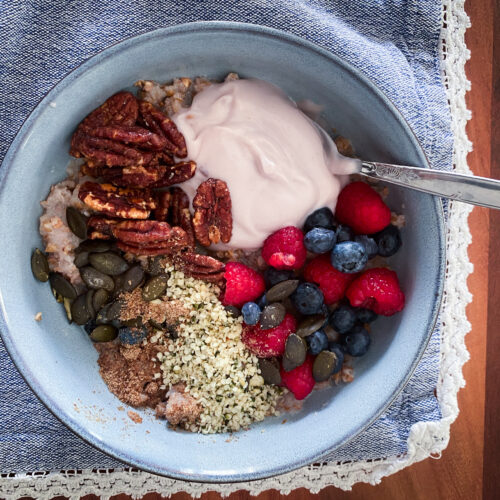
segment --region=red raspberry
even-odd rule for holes
[[[355,278],[356,274],[343,273],[334,268],[331,263],[329,254],[324,254],[316,257],[307,264],[304,270],[304,277],[307,281],[317,283],[323,293],[325,303],[329,305],[341,300],[345,295],[346,290],[349,285]]]
[[[282,382],[294,395],[297,400],[302,400],[313,390],[315,383],[312,372],[314,358],[310,355],[308,355],[304,363],[300,366],[288,372],[287,372],[281,367],[280,371]]]
[[[357,278],[353,281],[347,290],[346,295],[352,306],[357,307],[367,308],[372,310],[379,315],[390,316],[403,309],[405,302],[405,297],[399,286],[398,278],[395,272],[385,268],[374,268],[364,272]]]
[[[264,279],[259,273],[242,263],[238,262],[227,262],[224,275],[226,282],[225,292],[222,301],[224,305],[232,305],[240,308],[245,302],[253,301],[262,295],[265,290],[265,284]]]
[[[268,237],[265,241],[262,250],[262,256],[267,264],[277,269],[298,269],[303,266],[306,258],[306,249],[303,242],[304,234],[299,228],[292,226],[288,226],[277,231]]]
[[[376,191],[367,184],[363,182],[353,182],[344,187],[340,193],[337,202],[335,215],[337,220],[342,224],[349,225],[357,234],[373,234],[383,229],[390,224],[391,218],[391,214],[390,210]]]
[[[264,358],[275,356],[279,356],[283,354],[285,350],[285,343],[288,336],[296,330],[296,320],[291,314],[287,313],[281,323],[276,327],[268,329],[261,329],[259,324],[253,326],[244,324],[241,339],[245,346],[254,354],[259,357]]]

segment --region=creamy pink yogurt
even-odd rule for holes
[[[210,177],[225,180],[232,198],[233,232],[229,245],[217,245],[218,248],[254,249],[260,247],[267,236],[281,227],[290,225],[301,226],[308,214],[324,205],[334,209],[339,191],[346,181],[345,175],[355,171],[355,162],[339,154],[334,143],[328,134],[302,112],[280,89],[265,81],[253,79],[243,79],[210,86],[195,96],[191,106],[175,115],[174,120],[185,138],[190,158],[198,164],[196,176],[181,185],[192,201],[198,185]]]

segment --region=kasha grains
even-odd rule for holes
[[[170,266],[166,270],[170,276],[168,283],[167,296],[170,300],[177,300],[190,310],[189,318],[180,318],[178,328],[178,337],[168,343],[168,351],[158,354],[164,386],[169,387],[179,383],[185,383],[185,391],[196,399],[203,409],[195,423],[181,422],[180,426],[191,431],[204,433],[229,432],[248,427],[253,422],[262,420],[267,416],[276,414],[276,403],[282,392],[278,387],[266,385],[260,373],[257,357],[250,353],[241,342],[242,318],[235,318],[225,310],[218,298],[220,291],[218,286],[188,277]]]

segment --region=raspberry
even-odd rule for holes
[[[281,323],[276,327],[268,329],[261,329],[259,324],[253,326],[244,324],[241,339],[244,345],[254,354],[259,357],[264,358],[275,356],[279,356],[283,354],[285,350],[285,345],[287,337],[296,330],[296,320],[291,314],[287,313]]]
[[[347,290],[346,295],[352,306],[367,308],[372,310],[379,315],[390,316],[403,309],[405,302],[405,297],[400,288],[397,276],[395,272],[385,268],[374,268],[366,271],[353,281]]]
[[[310,355],[308,355],[304,363],[300,366],[288,372],[287,372],[281,367],[280,371],[282,382],[294,395],[297,400],[302,400],[313,390],[315,383],[312,371],[314,358]]]
[[[333,304],[343,298],[346,290],[349,285],[355,278],[357,274],[351,274],[343,273],[335,269],[331,264],[329,254],[325,254],[316,257],[307,264],[304,270],[304,277],[307,281],[317,283],[324,295],[324,300],[327,305]]]
[[[306,249],[303,242],[304,237],[303,233],[299,228],[292,226],[288,226],[277,231],[268,237],[265,241],[262,250],[262,256],[267,264],[277,269],[298,269],[303,266],[306,258]]]
[[[254,301],[264,293],[265,289],[265,285],[264,278],[257,272],[244,264],[237,262],[227,262],[225,270],[224,277],[226,281],[226,286],[224,296],[222,300],[224,305],[230,305],[240,307],[247,302]]]
[[[372,234],[382,230],[389,225],[391,218],[391,212],[378,193],[367,184],[363,182],[353,182],[344,187],[340,193],[337,202],[335,215],[338,221],[349,226],[358,234]]]

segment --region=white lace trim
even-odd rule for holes
[[[196,497],[207,491],[218,491],[225,497],[234,491],[245,489],[254,496],[269,489],[275,489],[285,495],[297,488],[306,488],[313,493],[332,485],[349,491],[356,482],[378,483],[385,477],[426,458],[439,458],[449,441],[450,424],[458,417],[457,392],[466,384],[462,374],[462,367],[469,358],[464,339],[470,328],[465,312],[466,305],[472,300],[465,281],[473,269],[467,254],[467,248],[471,241],[467,220],[472,207],[459,203],[450,203],[447,244],[452,251],[452,258],[447,263],[444,297],[441,312],[442,318],[441,360],[437,391],[443,419],[438,422],[420,422],[413,425],[408,440],[408,452],[404,455],[375,460],[331,463],[310,466],[276,477],[247,483],[211,484],[185,482],[162,477],[131,469],[67,471],[1,475],[0,481],[0,497],[15,499],[25,496],[47,499],[60,495],[76,500],[87,494],[97,494],[104,500],[123,492],[137,499],[150,492],[157,492],[166,497],[181,491]],[[464,9],[464,0],[443,0],[443,26],[441,34],[443,79],[446,86],[449,104],[452,111],[452,129],[455,139],[453,160],[456,171],[463,173],[471,173],[465,158],[472,148],[465,129],[470,113],[465,104],[465,93],[471,88],[464,67],[470,53],[465,44],[464,33],[471,23]]]

